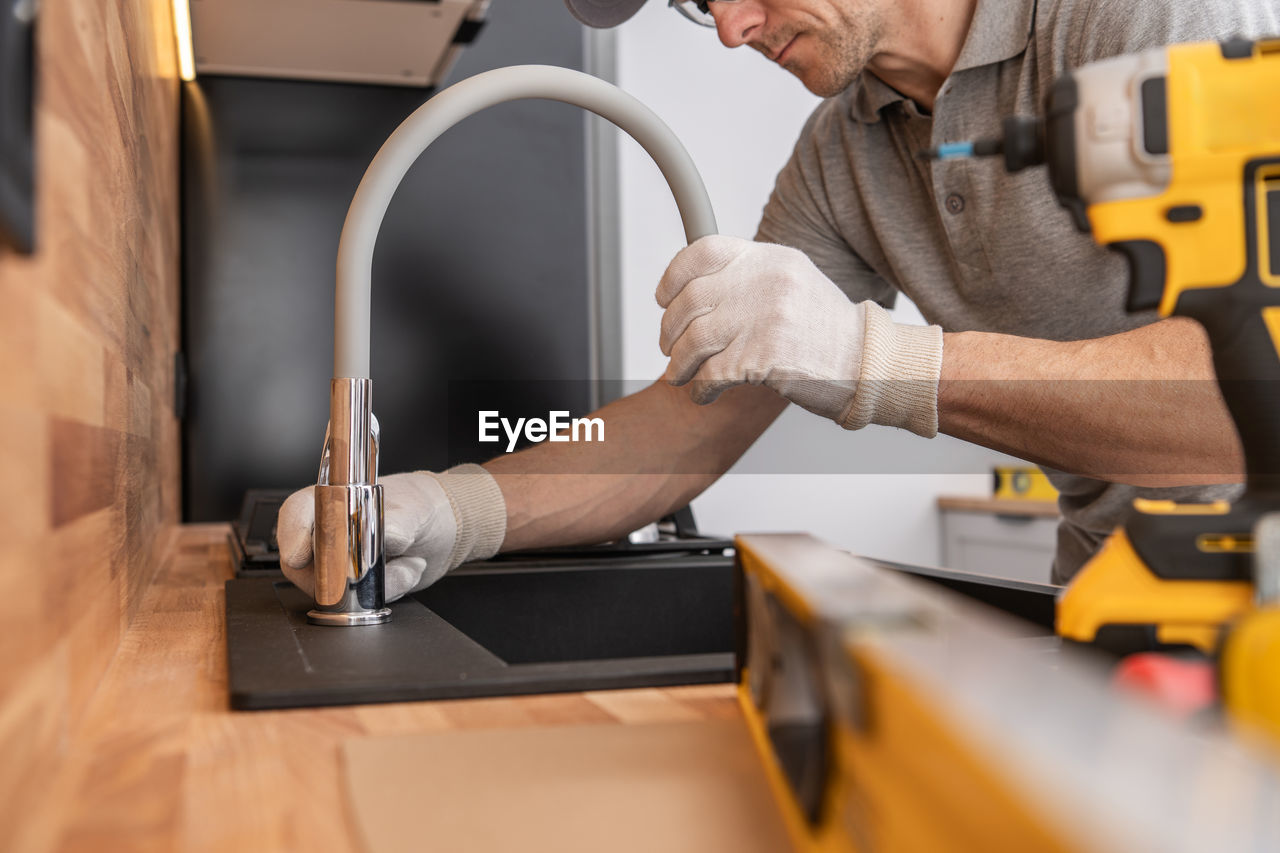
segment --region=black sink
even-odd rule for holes
[[[735,573],[730,541],[688,538],[645,544],[624,543],[507,555],[457,570],[426,591],[392,604],[393,620],[385,625],[356,628],[315,627],[305,620],[311,601],[283,579],[274,560],[241,561],[241,578],[226,583],[229,682],[232,708],[258,709],[724,682],[735,679]],[[1055,587],[871,560],[882,568],[908,573],[1032,621],[1044,634],[1051,634]]]
[[[695,565],[593,568],[552,570],[492,569],[453,574],[414,598],[507,664],[520,664],[715,654],[732,651],[732,577],[728,563],[722,566]]]
[[[286,581],[271,578],[233,579],[226,587],[230,695],[233,709],[256,709],[722,682],[734,679],[734,572],[732,556],[718,546],[694,551],[668,550],[613,555],[575,554],[473,565],[458,570],[424,592],[392,604],[393,621],[381,626],[338,628],[309,625],[305,617],[311,601]]]

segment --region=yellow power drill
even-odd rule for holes
[[[1053,189],[1081,230],[1128,257],[1131,275],[1128,310],[1192,317],[1208,331],[1218,383],[1241,438],[1246,462],[1246,491],[1238,502],[1193,506],[1143,500],[1063,593],[1057,607],[1057,632],[1070,639],[1123,645],[1135,635],[1223,654],[1220,670],[1225,701],[1280,731],[1280,612],[1272,621],[1254,589],[1274,589],[1274,583],[1255,583],[1254,527],[1265,514],[1280,510],[1280,40],[1236,41],[1181,44],[1095,62],[1061,77],[1049,91],[1042,118],[1006,118],[1001,138],[944,146],[926,153],[933,158],[1002,155],[1010,172],[1045,163]]]

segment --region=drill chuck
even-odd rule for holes
[[[1003,155],[1007,171],[1013,173],[1045,162],[1044,121],[1033,117],[1012,116],[1004,119],[1001,137],[981,139],[968,142],[948,143],[919,152],[919,158],[929,160],[950,160]]]
[[[1002,148],[1006,169],[1010,173],[1015,173],[1029,167],[1041,165],[1046,162],[1044,126],[1044,120],[1033,117],[1011,116],[1004,119],[1002,129]]]

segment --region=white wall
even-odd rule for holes
[[[991,465],[1008,457],[944,437],[930,441],[878,426],[852,434],[793,406],[727,476],[693,504],[701,528],[718,533],[773,530],[802,530],[866,555],[924,564],[939,563],[939,534],[935,498],[941,494],[989,494]],[[788,156],[805,118],[819,102],[793,77],[748,48],[729,50],[720,45],[714,30],[696,27],[656,0],[616,31],[617,83],[654,109],[686,144],[706,183],[722,233],[752,237],[776,174]],[[658,169],[629,137],[620,143],[622,300],[624,378],[644,381],[660,375],[666,365],[657,343],[661,312],[654,300],[654,287],[670,259],[684,242],[676,207]],[[901,299],[894,315],[901,322],[923,322],[913,306]]]

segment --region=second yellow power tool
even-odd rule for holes
[[[1007,118],[1002,138],[947,147],[931,152],[936,157],[1002,154],[1010,171],[1045,163],[1056,194],[1081,229],[1129,258],[1131,277],[1129,310],[1192,317],[1208,331],[1218,384],[1242,440],[1246,466],[1246,492],[1235,504],[1188,506],[1142,501],[1059,599],[1058,631],[1066,637],[1087,642],[1106,637],[1111,645],[1150,638],[1162,644],[1189,644],[1209,653],[1219,649],[1225,629],[1255,607],[1254,527],[1266,514],[1280,509],[1280,39],[1176,45],[1088,64],[1055,82],[1042,119]],[[1257,684],[1244,691],[1233,686],[1231,672],[1255,672],[1280,662],[1280,642],[1272,642],[1277,651],[1263,667],[1223,666],[1225,695],[1258,695]],[[1280,732],[1280,694],[1272,715]],[[1268,647],[1255,636],[1249,648]]]

